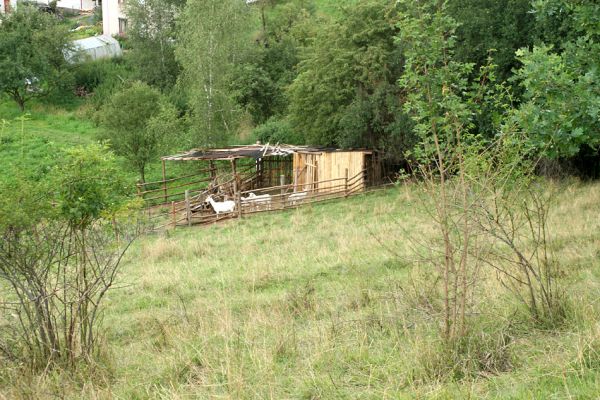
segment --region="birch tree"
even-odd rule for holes
[[[162,89],[171,88],[176,81],[180,68],[175,59],[176,20],[186,0],[134,0],[126,2],[126,8],[131,24],[128,30],[128,37],[133,47],[131,55],[137,71],[139,79]]]
[[[242,0],[190,0],[187,4],[180,21],[180,39],[175,53],[183,69],[179,82],[180,86],[187,94],[191,111],[191,144],[196,145],[212,146],[225,143],[236,132],[236,124],[239,114],[234,101],[230,83],[233,68],[238,60],[243,44],[249,37],[251,8]]]

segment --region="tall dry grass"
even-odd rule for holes
[[[0,392],[7,398],[47,398],[50,394],[67,398],[270,399],[527,398],[591,398],[600,391],[600,364],[598,338],[600,271],[600,185],[573,182],[563,187],[551,219],[553,245],[566,274],[560,280],[570,295],[572,306],[568,324],[558,331],[544,331],[529,324],[516,303],[498,282],[494,271],[484,270],[472,319],[476,328],[456,349],[469,356],[458,361],[453,353],[440,348],[439,329],[433,316],[440,311],[440,299],[434,287],[432,271],[413,256],[411,239],[427,242],[431,227],[417,207],[420,200],[410,185],[337,202],[251,218],[204,228],[182,229],[167,234],[151,236],[138,243],[126,260],[120,289],[111,293],[105,320],[110,363],[89,375],[71,378],[59,374],[17,380],[18,370],[1,369]]]

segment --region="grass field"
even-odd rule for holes
[[[481,338],[481,359],[495,356],[494,331],[511,338],[503,349],[506,369],[453,379],[434,376],[439,337],[425,301],[434,276],[428,266],[418,263],[411,251],[412,242],[431,240],[431,228],[420,208],[422,200],[411,185],[287,212],[263,215],[206,228],[181,229],[140,239],[126,258],[118,288],[111,293],[105,317],[107,362],[74,378],[56,372],[44,377],[19,377],[19,371],[3,371],[0,392],[6,399],[59,397],[63,398],[176,399],[325,399],[478,398],[495,399],[593,399],[600,393],[600,303],[600,185],[573,182],[563,188],[551,218],[553,248],[566,271],[561,279],[572,304],[570,320],[561,330],[545,331],[531,327],[491,271],[485,271],[473,318],[474,338]]]
[[[22,114],[14,102],[8,100],[0,101],[0,170],[4,171],[17,170],[26,175],[35,179],[40,178],[54,165],[62,154],[62,150],[76,146],[84,146],[98,141],[102,129],[95,124],[84,100],[78,99],[73,99],[61,106],[53,106],[38,102],[33,102],[27,105],[26,112]],[[138,178],[137,172],[122,158],[118,158],[122,170],[134,192],[134,185]],[[156,161],[147,166],[147,181],[154,181],[162,179],[161,165],[158,156]],[[174,177],[188,174],[187,166],[171,165],[168,172]]]
[[[89,144],[94,141],[98,130],[82,113],[79,103],[75,103],[66,108],[58,108],[40,104],[29,105],[25,114],[21,114],[14,103],[6,100],[0,103],[0,168],[5,171],[12,167],[30,174],[36,175],[53,165],[60,149],[73,146]]]

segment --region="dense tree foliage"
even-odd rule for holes
[[[136,69],[137,78],[162,89],[169,88],[174,85],[181,69],[175,58],[176,18],[185,4],[185,0],[134,0],[126,2],[126,12],[131,23],[128,29],[128,39],[131,45],[131,59]]]
[[[54,89],[64,84],[68,77],[68,64],[64,56],[73,49],[68,37],[68,31],[58,23],[54,16],[39,12],[36,8],[25,5],[21,5],[17,10],[6,15],[0,13],[0,90],[16,102],[21,110],[24,110],[26,102],[33,98],[48,94]]]
[[[311,27],[314,18],[313,9],[309,3],[299,2],[282,2],[282,4],[263,2],[260,9],[261,15],[261,30],[255,41],[255,45],[251,47],[245,52],[241,63],[236,67],[232,84],[235,95],[235,99],[250,115],[254,123],[258,125],[273,117],[280,118],[287,113],[288,105],[286,90],[296,77],[296,67],[300,58],[300,49],[312,34],[306,30]]]
[[[321,22],[315,36],[306,48],[299,66],[299,73],[289,89],[291,122],[295,130],[302,131],[308,143],[356,147],[365,146],[400,154],[410,147],[410,127],[401,105],[402,96],[396,82],[402,72],[403,60],[401,48],[395,44],[394,37],[397,33],[399,13],[396,5],[376,0],[369,0],[342,9],[339,18]]]
[[[97,111],[111,101],[112,94],[130,86],[132,80],[141,80],[177,102],[177,117],[171,107],[159,107],[153,115],[168,114],[144,124],[144,129],[160,122],[167,125],[153,130],[168,130],[175,117],[189,122],[185,134],[175,141],[182,148],[231,144],[252,140],[379,149],[392,162],[410,162],[415,144],[424,139],[414,118],[409,117],[405,106],[411,94],[403,84],[410,66],[405,65],[410,45],[400,34],[403,20],[415,10],[413,4],[383,0],[348,1],[327,8],[327,14],[313,0],[263,0],[249,4],[236,0],[140,0],[127,2],[131,23],[128,41],[131,47],[122,60],[91,63],[75,68],[77,91],[85,95],[93,93],[90,101]],[[453,62],[470,67],[459,86],[469,89],[457,94],[464,101],[477,105],[469,115],[469,129],[491,141],[504,125],[519,130],[528,140],[528,146],[548,158],[567,161],[585,154],[598,156],[599,136],[599,47],[600,5],[595,0],[482,0],[460,0],[435,3],[437,12],[455,22],[450,38]],[[64,32],[52,17],[22,6],[19,11],[5,18],[0,30],[1,86],[22,108],[29,97],[48,93],[55,82],[68,83],[63,54],[68,48]],[[418,41],[425,44],[431,32],[426,30]]]
[[[341,3],[334,14],[319,14],[311,1],[290,0],[280,1],[259,1],[250,7],[239,2],[189,1],[181,14],[168,14],[179,21],[179,30],[175,32],[177,61],[183,66],[178,86],[190,109],[189,145],[218,145],[236,141],[240,121],[245,118],[255,128],[253,137],[262,141],[306,143],[350,147],[370,147],[383,151],[389,160],[404,161],[418,140],[418,127],[407,115],[404,105],[410,93],[396,83],[404,79],[407,44],[403,39],[395,40],[402,26],[399,22],[414,10],[408,3],[377,0]],[[597,6],[594,1],[525,0],[478,1],[463,0],[438,4],[439,12],[456,22],[451,38],[454,61],[471,68],[461,85],[469,89],[470,96],[459,93],[463,100],[477,105],[477,112],[469,114],[469,128],[490,140],[496,136],[502,124],[515,124],[530,140],[530,146],[548,157],[570,157],[597,146],[597,29]]]
[[[534,18],[531,12],[530,0],[458,0],[447,2],[447,14],[457,21],[455,55],[456,59],[465,62],[473,63],[477,66],[485,65],[491,49],[493,61],[498,67],[498,76],[504,80],[510,77],[512,69],[517,66],[515,51],[522,47],[530,46],[533,42]]]
[[[532,147],[551,158],[576,156],[581,150],[597,149],[600,141],[600,4],[594,1],[573,2],[558,0],[534,1],[534,10],[543,38],[547,39],[550,44],[540,44],[531,49],[522,49],[517,52],[518,58],[522,65],[514,77],[523,88],[523,103],[514,114],[514,118],[526,134]]]
[[[141,181],[144,182],[146,165],[157,157],[161,149],[165,149],[166,138],[169,137],[173,141],[177,140],[177,136],[179,129],[179,124],[176,110],[159,91],[141,82],[135,82],[129,87],[114,94],[102,109],[101,122],[106,131],[106,135],[116,153],[122,155],[129,160],[130,164],[139,172]]]
[[[238,63],[243,45],[248,39],[251,9],[244,2],[233,0],[190,0],[181,16],[180,31],[176,52],[177,57],[183,69],[179,84],[185,91],[189,100],[192,122],[190,136],[194,145],[216,145],[226,143],[236,132],[239,113],[229,84],[234,66]]]

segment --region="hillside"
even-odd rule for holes
[[[417,243],[432,240],[415,188],[408,186],[287,212],[270,214],[204,228],[182,229],[140,239],[126,258],[117,290],[111,293],[104,323],[111,354],[103,356],[107,364],[93,367],[95,379],[80,387],[71,377],[50,375],[47,379],[3,379],[1,392],[6,398],[43,397],[50,392],[62,397],[103,398],[351,399],[415,398],[593,398],[600,390],[600,333],[597,323],[600,312],[597,295],[600,284],[600,220],[598,216],[600,186],[575,183],[563,187],[552,217],[553,245],[566,274],[561,279],[573,303],[569,324],[560,330],[548,332],[530,327],[491,270],[483,270],[484,289],[477,299],[478,309],[486,308],[486,319],[476,319],[488,327],[480,338],[480,360],[503,356],[503,370],[464,377],[455,383],[433,375],[440,343],[428,311],[431,282],[429,267],[417,261],[410,249]],[[491,332],[499,332],[509,338],[500,348]]]
[[[382,0],[284,0],[247,3],[240,0],[127,0],[126,21],[119,17],[123,57],[75,62],[65,60],[73,39],[100,32],[100,13],[59,17],[21,3],[0,18],[0,232],[0,399],[420,399],[599,399],[600,387],[600,115],[600,2],[559,0],[438,1]],[[367,193],[353,191],[382,181],[394,183]]]
[[[17,171],[27,177],[35,180],[39,179],[55,165],[63,150],[76,146],[83,146],[100,141],[102,129],[93,122],[89,105],[83,101],[70,99],[71,103],[54,106],[37,102],[33,103],[25,114],[21,114],[13,102],[3,99],[0,103],[0,169],[4,171]],[[119,157],[120,167],[133,194],[138,176],[126,162],[123,157]],[[162,177],[160,162],[158,159],[148,164],[148,180],[157,180]],[[174,166],[170,172],[182,175],[179,166]],[[7,175],[0,177],[0,181],[12,177]]]

